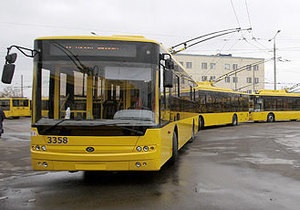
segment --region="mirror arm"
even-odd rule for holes
[[[160,56],[160,60],[172,59],[171,58],[171,54],[167,53],[161,53]]]
[[[18,49],[21,53],[27,57],[34,58],[38,53],[39,55],[39,51],[23,47],[15,45],[13,45],[7,48],[7,55],[9,55],[11,49],[14,48]],[[25,52],[28,51],[30,52]]]
[[[165,69],[173,70],[174,68],[174,62],[173,62],[171,54],[167,53],[161,53],[160,56],[160,60],[165,62],[164,65],[160,63],[164,68]]]

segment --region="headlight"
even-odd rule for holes
[[[136,149],[139,153],[140,152],[142,151],[142,147],[141,146],[137,146]]]
[[[144,146],[143,149],[146,153],[147,152],[149,151],[149,147],[148,146]]]
[[[44,145],[40,148],[44,151],[46,151],[46,146]]]

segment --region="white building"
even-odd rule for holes
[[[251,93],[257,90],[264,89],[264,58],[235,57],[234,58],[231,54],[227,55],[222,54],[212,55],[211,56],[207,55],[178,54],[177,53],[174,57],[183,65],[190,76],[196,81],[217,81],[215,85],[219,87],[229,88],[235,90],[239,90],[245,92]],[[218,81],[218,78],[223,76],[222,80]],[[237,73],[234,73],[234,70],[237,70]],[[224,75],[228,74],[228,76]]]

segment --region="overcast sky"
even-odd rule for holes
[[[231,28],[252,28],[252,32],[240,32],[217,38],[203,43],[183,52],[204,55],[213,55],[219,53],[229,53],[235,56],[262,58],[269,59],[273,57],[273,41],[269,42],[278,30],[282,30],[276,37],[277,56],[283,61],[277,61],[277,76],[278,88],[289,86],[300,82],[300,0],[213,0],[203,1],[195,0],[10,0],[0,2],[0,26],[1,30],[0,49],[0,58],[4,64],[4,59],[7,47],[13,44],[32,48],[34,39],[41,36],[62,35],[89,35],[93,32],[102,35],[122,34],[143,35],[150,39],[154,39],[162,43],[168,48],[180,42],[208,33]],[[24,75],[24,86],[31,86],[32,68],[32,60],[19,54],[14,81],[15,86],[20,85],[20,75]],[[266,88],[273,88],[273,60],[265,64]],[[7,86],[1,83],[0,90]],[[31,93],[31,89],[26,91],[27,96]]]

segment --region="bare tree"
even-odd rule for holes
[[[15,89],[11,86],[7,86],[9,87],[5,87],[0,93],[0,97],[4,98],[15,97],[20,97],[20,91],[19,91]]]

